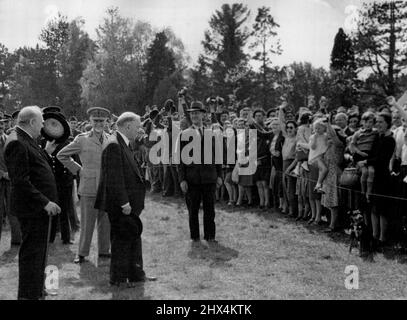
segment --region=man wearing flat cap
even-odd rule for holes
[[[205,164],[204,154],[209,152],[204,148],[209,144],[204,141],[204,137],[209,138],[210,136],[205,134],[205,130],[212,130],[205,127],[203,123],[203,119],[206,111],[201,102],[197,101],[191,103],[191,108],[185,111],[189,113],[192,125],[181,132],[181,137],[190,136],[189,142],[180,140],[180,147],[181,157],[178,172],[181,190],[185,195],[186,203],[189,214],[190,237],[194,244],[200,243],[199,218],[199,212],[201,201],[203,202],[203,211],[204,239],[210,244],[216,243],[215,236],[216,232],[215,219],[215,195],[216,187],[222,185],[222,165],[216,163],[214,155],[212,156],[211,163]],[[182,149],[192,141],[194,140],[201,144],[201,148],[199,157],[200,161],[196,163],[194,155],[191,164],[186,164],[182,156]],[[212,143],[212,155],[216,154],[216,144],[213,140]]]
[[[80,182],[78,192],[81,197],[80,200],[81,216],[80,223],[80,236],[78,254],[74,261],[76,263],[82,263],[89,254],[94,228],[97,220],[98,238],[98,253],[100,258],[110,258],[110,226],[107,213],[94,208],[98,186],[100,179],[100,175],[102,152],[107,143],[109,136],[104,130],[106,122],[110,115],[110,110],[98,107],[94,107],[87,110],[90,120],[91,130],[87,132],[79,134],[72,142],[61,150],[57,156],[61,163],[75,175],[79,172]],[[79,155],[81,165],[72,158],[73,155]]]

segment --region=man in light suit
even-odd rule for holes
[[[145,183],[140,165],[132,152],[130,143],[144,134],[139,116],[131,112],[124,112],[117,120],[117,132],[109,138],[109,142],[102,154],[102,162],[101,179],[95,205],[98,210],[107,210],[111,226],[112,254],[110,272],[110,284],[118,286],[125,282],[129,286],[133,286],[136,282],[157,280],[153,277],[147,277],[143,269],[141,234],[142,230],[142,223],[139,217],[144,208],[145,194]]]
[[[98,253],[100,258],[109,258],[110,238],[110,226],[108,217],[106,212],[94,209],[94,207],[97,190],[99,184],[102,152],[107,143],[109,135],[103,131],[105,124],[111,112],[104,108],[95,107],[87,110],[92,128],[89,132],[83,133],[76,136],[74,140],[60,151],[57,155],[58,160],[75,175],[79,172],[80,178],[80,182],[78,192],[81,197],[80,202],[81,215],[80,224],[80,237],[78,254],[73,262],[78,263],[83,263],[89,254],[94,228],[97,220],[98,227]],[[82,165],[74,161],[73,156],[78,154]]]

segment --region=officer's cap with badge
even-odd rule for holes
[[[87,113],[89,117],[95,120],[107,120],[110,116],[110,112],[108,109],[100,107],[92,107],[87,110]]]

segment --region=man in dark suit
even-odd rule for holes
[[[189,223],[191,239],[196,243],[200,241],[199,222],[199,216],[198,216],[201,200],[203,203],[204,239],[210,243],[215,243],[216,226],[215,225],[215,207],[214,209],[216,185],[222,186],[222,164],[215,161],[213,156],[209,164],[205,160],[204,154],[216,155],[215,149],[205,151],[205,146],[209,146],[206,140],[211,129],[205,128],[203,124],[203,117],[206,112],[201,102],[193,102],[190,109],[186,110],[189,113],[192,125],[181,132],[180,148],[181,152],[180,164],[178,168],[179,178],[181,190],[185,193],[186,203],[189,213]],[[186,164],[186,159],[182,158],[183,154],[182,150],[190,143],[194,143],[194,140],[201,144],[200,153],[197,157],[192,157],[199,160],[192,159],[192,164]],[[190,136],[190,141],[182,141],[184,137]],[[212,143],[212,147],[216,149],[216,143]],[[221,146],[223,140],[221,139]]]
[[[40,135],[43,124],[43,118],[40,108],[35,107],[26,107],[21,110],[18,116],[16,129],[9,137],[6,144],[4,157],[11,182],[11,207],[17,216],[20,224],[22,235],[22,242],[19,253],[19,278],[18,299],[42,299],[44,294],[44,283],[45,261],[47,243],[48,225],[50,217],[59,213],[61,208],[56,204],[57,198],[57,189],[55,179],[46,154],[37,144],[37,139]]]
[[[130,147],[130,143],[144,134],[139,116],[130,112],[124,112],[117,120],[117,131],[109,139],[107,145],[102,153],[101,178],[96,198],[95,208],[107,212],[111,226],[111,256],[110,279],[111,285],[120,286],[123,282],[131,286],[140,281],[156,280],[156,278],[146,276],[143,268],[141,235],[142,231],[142,223],[139,217],[144,208],[145,194],[145,186],[141,168]]]

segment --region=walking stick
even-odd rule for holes
[[[49,244],[51,233],[52,224],[52,220],[53,216],[51,215],[50,214],[49,218],[47,234],[47,238],[45,255],[44,262],[45,270],[47,266],[48,257],[49,245]],[[48,294],[52,296],[56,296],[58,292],[54,291],[46,291],[45,283],[47,276],[44,269],[45,276],[44,274],[44,287],[43,289],[46,294]]]

